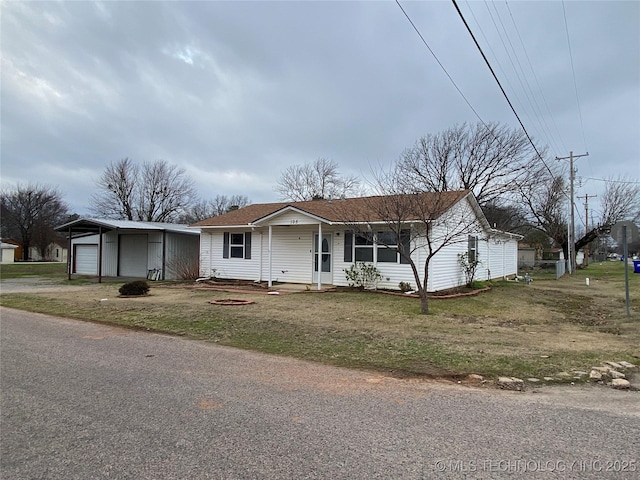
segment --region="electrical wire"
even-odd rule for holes
[[[468,32],[471,36],[474,42],[485,62],[492,74],[502,93],[524,132],[529,142],[532,146],[538,157],[552,176],[555,177],[551,169],[542,156],[533,142],[528,132],[505,91],[496,74],[470,28],[456,1],[457,0],[452,0],[453,3]]]

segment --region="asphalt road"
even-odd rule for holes
[[[1,413],[0,478],[5,479],[290,479],[317,478],[348,479],[391,478],[640,478],[640,392],[620,392],[602,388],[581,388],[524,393],[474,389],[434,382],[398,380],[371,373],[346,370],[183,339],[4,309],[0,309]]]

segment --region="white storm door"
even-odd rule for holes
[[[332,234],[322,234],[322,241],[319,243],[319,235],[314,233],[314,244],[313,263],[314,267],[313,274],[313,283],[317,283],[318,279],[318,268],[320,265],[321,283],[324,284],[333,284],[332,267]]]

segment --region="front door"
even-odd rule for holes
[[[319,240],[319,234],[314,234],[314,260],[313,283],[317,283],[318,279],[318,266],[320,263],[321,283],[326,284],[332,284],[333,282],[331,264],[332,266],[332,261],[331,257],[332,253],[332,234],[323,234],[321,243]]]

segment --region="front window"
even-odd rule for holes
[[[398,248],[397,235],[391,231],[386,231],[382,232],[378,232],[376,237],[377,243],[377,261],[384,263],[398,263]]]
[[[251,259],[251,232],[237,233],[223,232],[223,258],[230,258]]]
[[[373,252],[374,242],[371,234],[355,234],[354,245],[355,253],[354,257],[356,262],[373,262]]]

